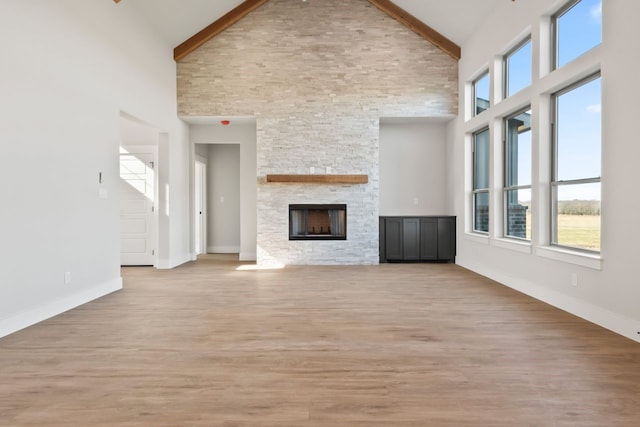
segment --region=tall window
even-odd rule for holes
[[[475,116],[488,109],[490,105],[490,88],[489,71],[487,71],[480,76],[480,77],[473,81],[474,104],[474,108],[473,115]]]
[[[552,95],[555,107],[553,148],[554,164],[552,180],[552,244],[594,251],[600,251],[601,223],[600,218],[601,196],[601,82],[599,73]]]
[[[489,169],[490,165],[489,144],[489,128],[473,133],[473,208],[474,212],[473,219],[473,231],[487,233],[489,230]]]
[[[518,45],[513,50],[506,54],[504,58],[505,84],[504,92],[506,97],[513,95],[531,84],[532,57],[531,48],[531,40],[528,38]]]
[[[555,68],[559,68],[601,43],[602,35],[602,0],[572,0],[553,17],[553,21],[555,48]]]
[[[505,221],[504,234],[508,237],[531,240],[531,216],[530,212],[531,202],[531,158],[532,154],[531,137],[531,109],[527,108],[509,117],[504,120],[505,130],[505,146],[504,150],[505,164],[504,191]]]

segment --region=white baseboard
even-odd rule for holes
[[[123,285],[122,278],[121,277],[69,296],[51,301],[4,319],[0,320],[0,338],[18,331],[70,310],[91,301],[121,289]]]
[[[158,259],[157,269],[172,269],[190,261],[194,261],[191,254],[185,254],[182,258],[178,260]]]
[[[257,261],[257,253],[255,252],[240,252],[239,255],[239,261]]]
[[[240,247],[238,246],[209,246],[207,249],[207,253],[221,253],[225,254],[234,253],[239,253],[240,251]]]
[[[157,262],[157,269],[171,269],[170,262],[168,259],[158,259]]]
[[[638,321],[610,311],[587,302],[538,285],[536,283],[502,274],[479,263],[469,262],[458,257],[456,263],[461,266],[534,298],[600,326],[640,343],[640,337],[638,329]]]

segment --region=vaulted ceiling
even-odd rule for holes
[[[140,15],[141,19],[147,20],[167,42],[176,47],[241,4],[242,0],[118,0],[118,7],[130,8]],[[403,9],[459,46],[463,44],[478,27],[498,3],[505,0],[392,0],[396,5]],[[323,1],[321,0],[299,0],[301,3],[305,1]]]

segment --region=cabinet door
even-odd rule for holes
[[[385,228],[384,232],[385,236],[385,254],[387,260],[403,260],[402,241],[402,218],[385,218]]]
[[[438,218],[438,259],[454,261],[456,251],[455,218],[451,217],[452,218]]]
[[[439,256],[438,243],[438,218],[422,218],[420,221],[420,260],[437,260]]]
[[[405,218],[402,223],[403,229],[403,249],[404,253],[403,259],[411,261],[412,260],[420,260],[420,220],[417,218]]]

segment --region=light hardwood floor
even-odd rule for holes
[[[5,426],[449,426],[637,426],[640,422],[640,345],[451,264],[422,264],[340,267],[297,267],[268,271],[238,271],[238,263],[227,257],[206,257],[168,272],[145,268],[124,268],[125,289],[0,340],[0,425]]]

